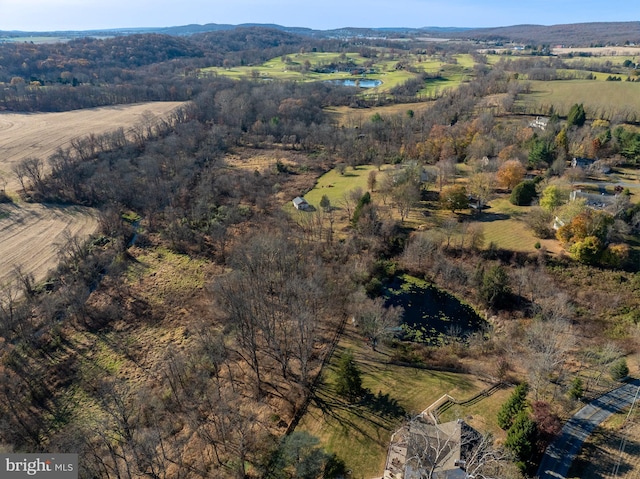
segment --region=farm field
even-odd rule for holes
[[[181,102],[159,102],[82,110],[58,113],[0,113],[0,175],[6,183],[6,189],[11,197],[19,187],[19,183],[12,173],[12,166],[27,157],[37,157],[46,160],[57,148],[66,146],[71,140],[93,133],[100,134],[122,127],[127,131],[144,117],[164,115],[179,106]],[[32,274],[37,281],[43,280],[49,270],[55,267],[58,262],[60,249],[71,235],[83,237],[95,232],[98,222],[94,211],[87,208],[20,203],[0,205],[0,285],[8,282],[15,267],[20,266],[24,273]]]
[[[43,280],[49,270],[57,266],[60,250],[71,237],[82,237],[94,233],[98,224],[94,210],[89,208],[49,206],[38,204],[2,204],[0,210],[0,286],[5,284],[11,279],[15,266],[20,266],[24,274],[32,274],[37,281]]]
[[[552,53],[558,55],[566,55],[570,53],[583,53],[590,54],[594,56],[619,56],[624,55],[629,56],[636,55],[640,55],[640,48],[636,47],[614,46],[616,47],[578,47],[559,47],[551,49]]]
[[[382,116],[392,116],[400,114],[406,114],[411,109],[415,114],[426,110],[431,107],[431,102],[419,102],[415,103],[396,104],[381,106],[364,109],[360,108],[352,108],[347,106],[333,107],[326,108],[326,110],[333,118],[339,126],[350,126],[355,125],[359,126],[370,119],[376,113]]]
[[[522,96],[520,102],[530,105],[536,105],[540,108],[544,109],[552,106],[561,115],[566,115],[573,104],[583,103],[589,117],[602,117],[606,115],[610,115],[614,112],[636,112],[640,110],[640,83],[623,81],[619,82],[586,80],[567,80],[563,81],[529,81],[531,88],[531,93]]]
[[[25,158],[36,157],[46,160],[57,148],[67,146],[72,139],[83,137],[91,133],[100,134],[115,130],[121,127],[126,131],[149,115],[158,116],[165,115],[182,104],[179,102],[154,102],[131,105],[126,105],[50,113],[0,113],[0,174],[7,182],[7,191],[16,191],[19,187],[19,183],[12,173],[12,166]]]

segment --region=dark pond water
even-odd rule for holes
[[[345,79],[343,80],[330,80],[331,83],[339,84],[345,86],[350,86],[364,88],[374,88],[382,84],[382,80],[364,79]]]
[[[387,289],[385,296],[389,305],[400,306],[404,307],[403,328],[407,333],[405,339],[436,345],[441,344],[443,337],[448,336],[455,332],[458,337],[464,337],[481,330],[486,326],[486,321],[476,313],[472,307],[462,302],[452,295],[422,281],[410,277],[402,276],[394,279]]]

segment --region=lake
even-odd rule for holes
[[[382,84],[382,80],[364,79],[344,79],[342,80],[330,80],[329,82],[336,84],[339,84],[344,86],[348,86],[364,88],[374,88],[379,86]]]

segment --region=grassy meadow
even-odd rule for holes
[[[560,253],[562,249],[558,241],[554,239],[538,239],[524,221],[531,207],[511,205],[506,195],[500,195],[489,201],[488,208],[478,215],[467,210],[454,214],[449,211],[440,209],[437,204],[422,201],[414,208],[405,220],[404,225],[413,229],[437,231],[448,218],[457,218],[470,225],[477,224],[481,225],[484,238],[484,248],[495,247],[512,251],[532,253],[536,251],[535,245],[538,243],[552,254]],[[367,192],[367,182],[370,171],[378,171],[375,165],[363,165],[354,170],[348,166],[343,176],[337,169],[333,169],[321,176],[312,190],[305,194],[305,200],[319,212],[322,196],[327,196],[333,208],[336,220],[334,227],[338,230],[348,227],[350,219],[347,214],[345,199],[350,192],[360,188],[363,192]],[[383,204],[378,193],[374,191],[372,197],[383,215],[390,215],[399,221],[399,216],[390,203]],[[288,202],[286,208],[302,223],[312,213],[295,211]],[[377,175],[377,183],[381,181],[384,175],[389,173],[393,167],[385,164]],[[454,234],[452,240],[457,241],[458,235]]]
[[[364,94],[375,94],[387,92],[417,76],[403,68],[397,68],[400,62],[410,65],[414,68],[429,73],[439,73],[441,78],[427,80],[419,95],[427,97],[437,96],[445,90],[459,86],[464,81],[468,81],[472,72],[474,62],[471,56],[466,54],[455,55],[452,60],[445,62],[439,57],[426,57],[422,55],[406,54],[399,56],[382,51],[376,59],[366,58],[356,52],[346,53],[343,58],[338,52],[306,52],[272,58],[260,65],[248,66],[238,66],[230,68],[212,67],[202,69],[202,73],[215,74],[237,79],[247,78],[264,79],[274,79],[290,81],[330,81],[360,78],[370,80],[378,80],[382,82],[379,86],[365,90]],[[371,73],[354,76],[348,72],[320,73],[310,71],[319,66],[348,61],[360,67],[370,63]],[[310,70],[303,69],[305,63],[311,66]]]
[[[588,116],[600,118],[604,114],[616,111],[640,111],[640,82],[581,80],[566,80],[564,81],[529,81],[531,88],[531,93],[525,95],[519,100],[522,104],[535,105],[544,109],[552,106],[561,116],[567,114],[572,105],[583,103]]]

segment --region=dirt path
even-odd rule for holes
[[[181,102],[155,102],[139,104],[115,106],[56,113],[0,113],[0,173],[7,182],[7,191],[15,191],[20,187],[12,172],[12,166],[26,157],[38,157],[44,161],[60,147],[66,146],[75,138],[83,137],[91,133],[100,134],[115,130],[121,127],[127,131],[146,117],[150,118],[165,115],[182,104]]]
[[[0,286],[11,280],[15,266],[20,266],[25,273],[33,274],[37,281],[44,279],[50,269],[56,266],[59,260],[59,251],[65,244],[70,236],[85,236],[95,232],[98,224],[94,210],[89,208],[48,206],[37,204],[10,205],[5,204],[0,206]]]

